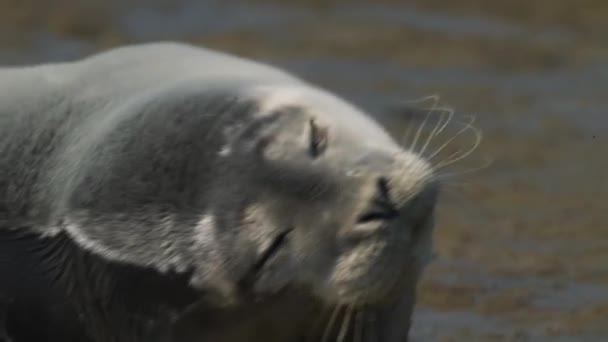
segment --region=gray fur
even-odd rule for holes
[[[415,284],[431,250],[432,212],[436,187],[429,164],[396,144],[382,128],[361,111],[329,93],[276,68],[205,49],[170,43],[158,43],[116,49],[77,62],[0,70],[0,229],[38,235],[49,241],[63,236],[101,260],[189,277],[187,287],[217,296],[222,306],[254,311],[246,298],[272,296],[287,288],[297,288],[329,305],[364,305],[394,307],[381,312],[384,341],[401,341],[407,331]],[[392,220],[360,222],[361,213],[369,212],[378,193],[379,179],[387,179],[391,202],[400,215]],[[287,243],[261,268],[243,294],[243,281],[274,240],[288,229]],[[318,156],[310,156],[311,123],[328,134],[327,148]]]

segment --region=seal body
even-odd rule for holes
[[[429,163],[400,147],[365,113],[333,95],[277,68],[205,49],[173,43],[158,43],[120,48],[75,62],[0,70],[0,301],[0,325],[15,342],[48,340],[75,341],[176,341],[197,340],[230,341],[304,341],[324,309],[334,306],[360,312],[372,307],[375,332],[362,340],[402,341],[406,339],[416,282],[430,252],[432,215],[437,189]],[[274,336],[262,331],[288,312],[297,312]],[[337,340],[356,336],[354,322],[349,329],[324,329]]]

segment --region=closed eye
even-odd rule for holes
[[[292,230],[291,228],[286,230],[279,233],[274,239],[268,248],[265,249],[259,259],[254,263],[252,267],[249,271],[239,282],[239,287],[241,291],[246,292],[250,291],[254,284],[257,280],[262,270],[274,256],[278,254],[288,241],[288,236]]]
[[[319,126],[312,118],[309,122],[310,130],[309,138],[310,142],[309,151],[310,155],[314,158],[316,158],[322,154],[326,150],[328,143],[328,128]]]

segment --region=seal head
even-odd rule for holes
[[[388,300],[417,272],[430,253],[430,229],[437,187],[429,163],[397,145],[382,128],[361,111],[332,95],[305,85],[263,85],[235,91],[210,91],[195,83],[187,83],[155,93],[152,105],[148,99],[126,106],[99,126],[95,134],[80,139],[56,176],[72,174],[62,191],[66,210],[66,229],[82,245],[113,259],[156,267],[160,270],[193,270],[192,284],[197,288],[220,295],[226,302],[237,302],[240,293],[273,293],[288,285],[305,286],[328,300],[340,303],[373,303]],[[70,172],[61,169],[76,157],[79,165]]]

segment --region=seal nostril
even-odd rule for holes
[[[389,189],[388,180],[384,177],[379,177],[377,181],[377,187],[381,197],[386,200],[388,201],[389,199]]]
[[[390,199],[388,180],[384,177],[379,177],[377,180],[377,194],[372,201],[370,209],[366,212],[359,216],[357,222],[360,223],[365,223],[380,220],[390,220],[395,218],[398,216],[398,212],[395,208]]]

